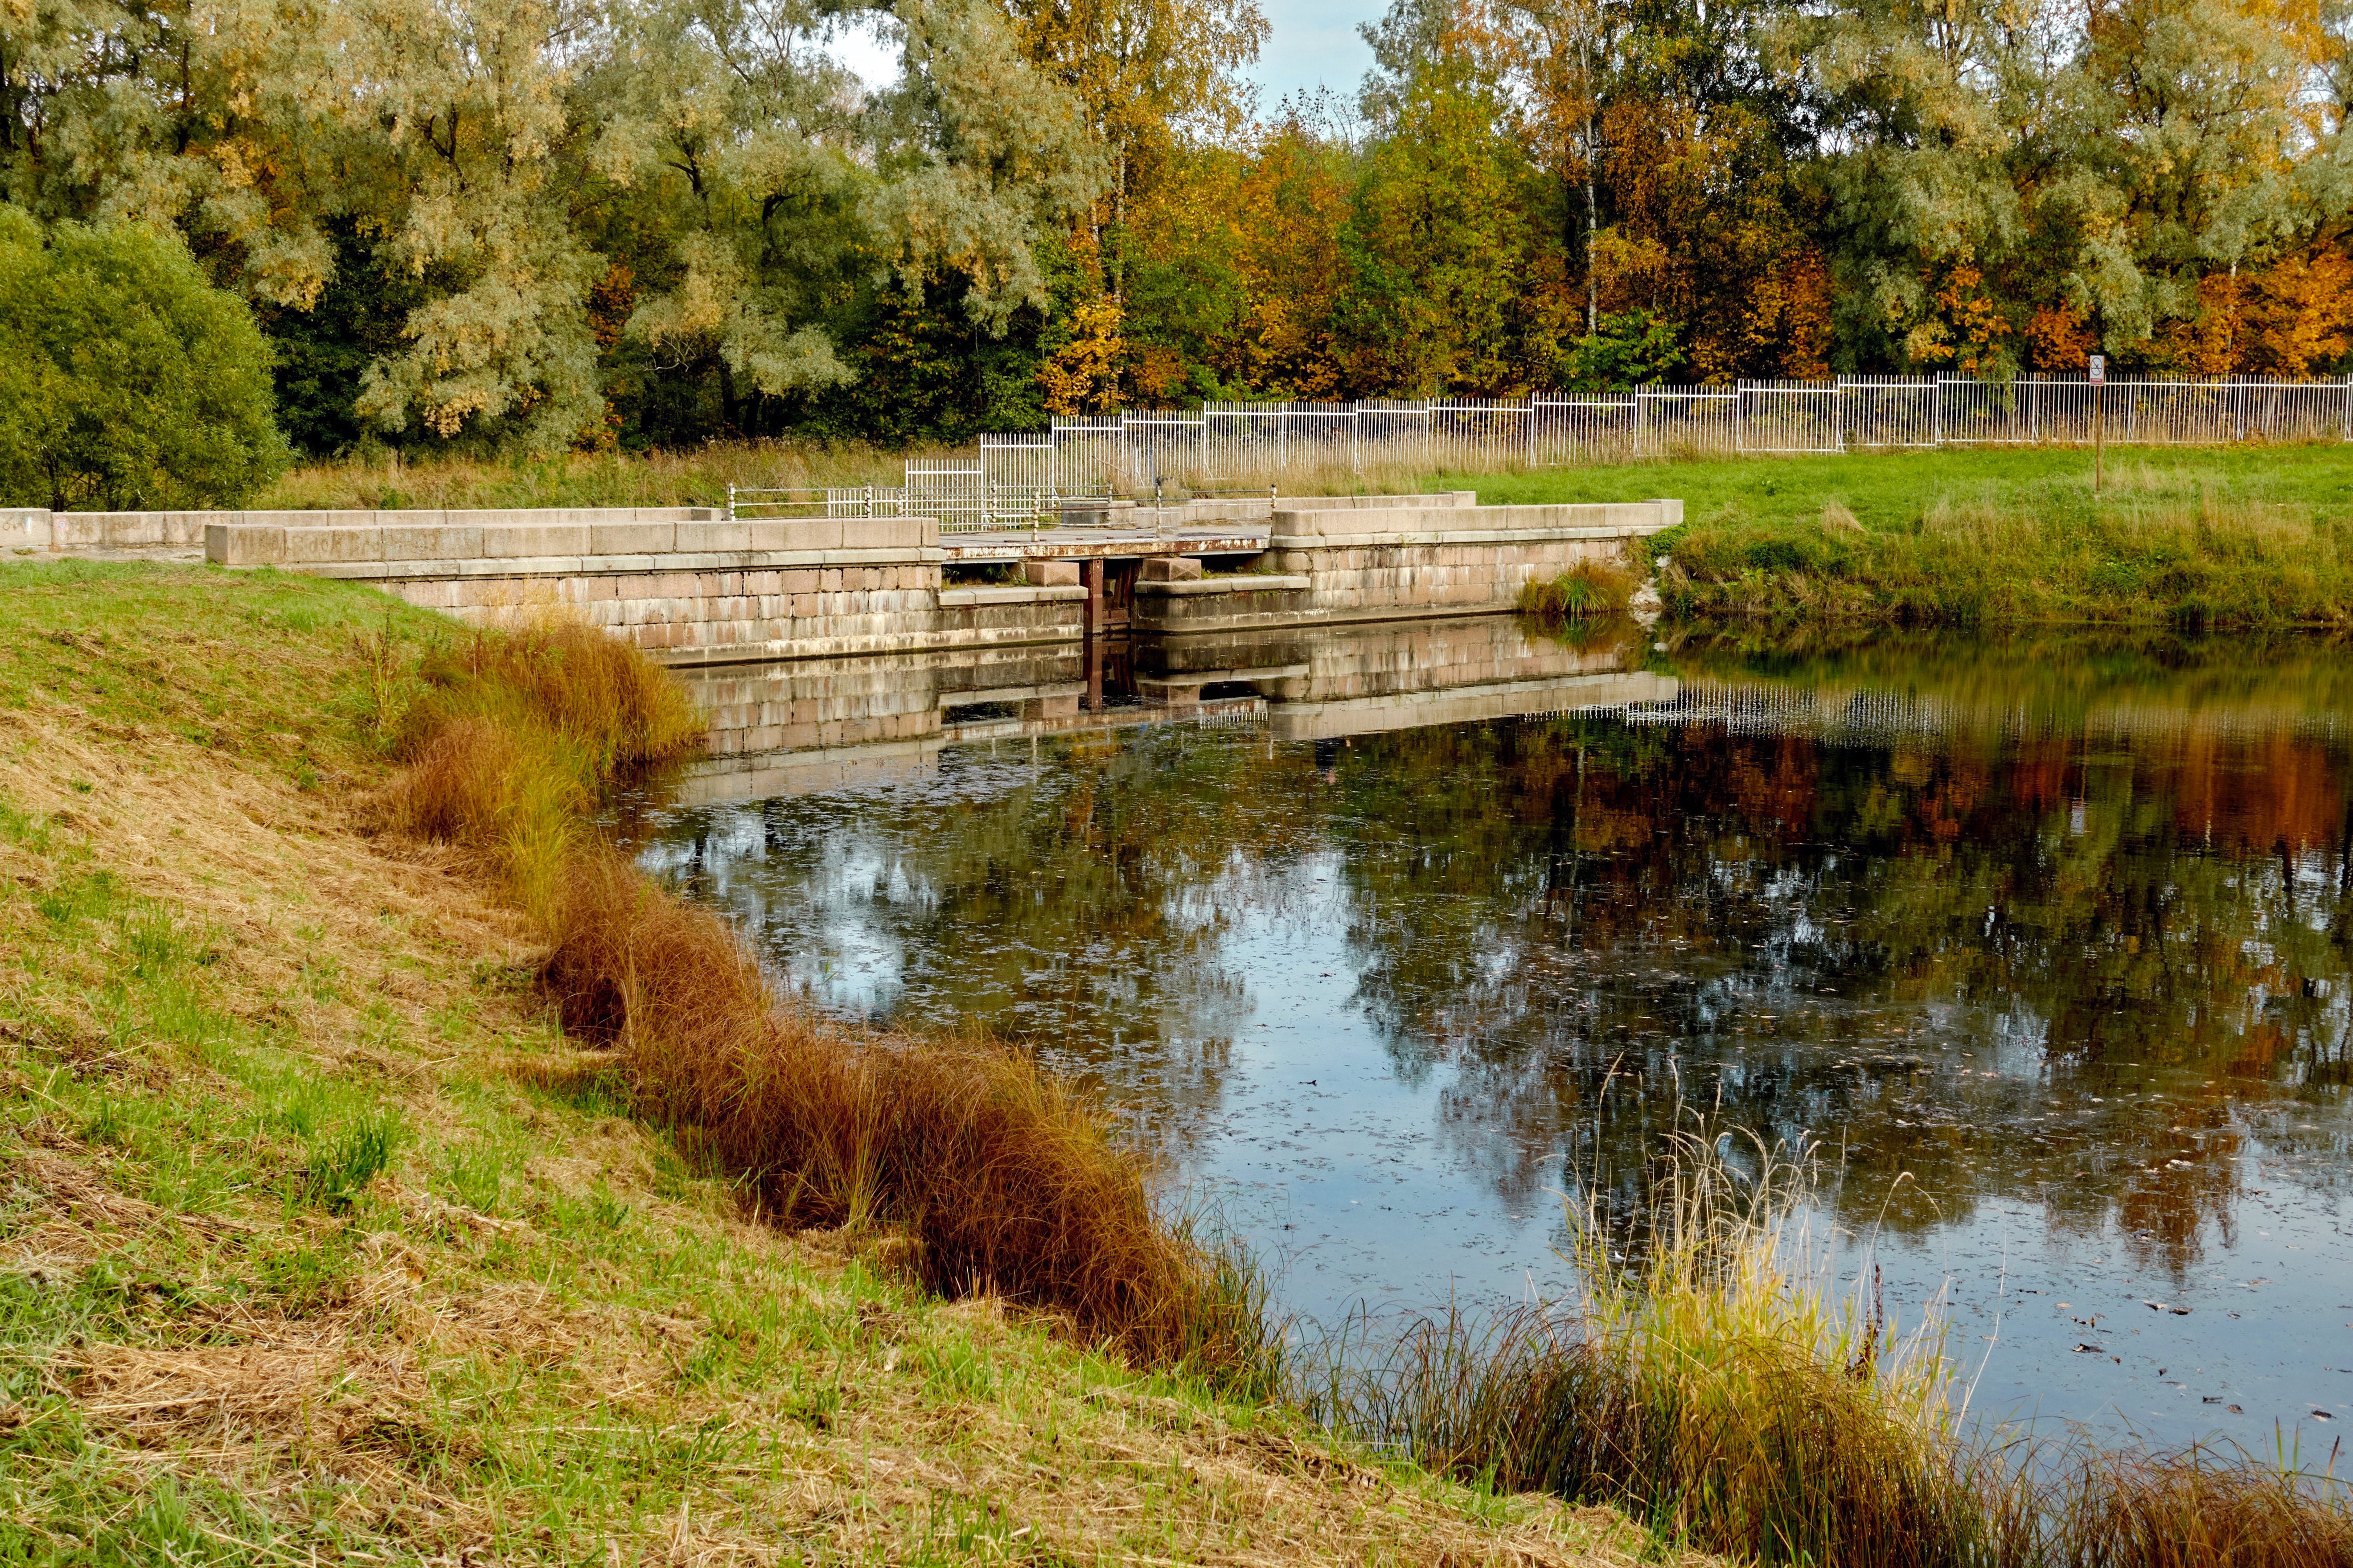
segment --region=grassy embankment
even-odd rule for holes
[[[1438,476],[1430,488],[1474,488],[1488,504],[1682,498],[1686,522],[1653,544],[1672,562],[1660,584],[1671,615],[1704,620],[1752,617],[1960,626],[2073,622],[2242,627],[2353,625],[2353,447],[2111,449],[2104,492],[2093,494],[2090,453],[2075,449],[2001,449],[1656,463],[1497,476]]]
[[[777,1014],[722,927],[649,896],[586,833],[579,809],[630,759],[672,749],[682,717],[639,665],[554,639],[419,647],[450,628],[363,589],[261,572],[0,564],[0,1553],[12,1563],[648,1560],[1610,1562],[1653,1545],[1616,1514],[1499,1495],[1322,1441],[1303,1417],[1253,1394],[1217,1303],[1229,1299],[1179,1236],[1135,1224],[1144,1175],[1060,1090],[1002,1055],[838,1035]]]

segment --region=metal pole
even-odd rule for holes
[[[2104,422],[2105,382],[2094,383],[2094,418],[2095,461],[2094,468],[2094,489],[2095,497],[2102,492],[2104,481]]]

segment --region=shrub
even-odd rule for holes
[[[287,449],[273,422],[269,349],[243,300],[211,286],[176,236],[131,224],[94,228],[62,223],[47,232],[20,208],[0,205],[0,504],[99,510],[164,509],[240,503],[281,471]]]

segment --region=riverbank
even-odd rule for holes
[[[0,1226],[0,1431],[10,1560],[308,1561],[311,1555],[596,1563],[800,1554],[891,1561],[1631,1562],[1658,1544],[1612,1512],[1497,1496],[1324,1442],[1298,1415],[1187,1376],[1146,1373],[995,1295],[950,1301],[912,1282],[903,1236],[768,1225],[709,1150],[639,1120],[604,1054],[566,1037],[536,975],[544,956],[527,851],[497,880],[477,847],[422,844],[385,821],[400,721],[418,697],[414,652],[448,626],[365,589],[271,574],[65,563],[0,566],[0,1043],[10,1196]]]
[[[2341,626],[2353,623],[2353,447],[2112,448],[2102,489],[2094,494],[2090,452],[2065,448],[1986,449],[1646,464],[1504,476],[1438,475],[1430,489],[1476,488],[1482,505],[1634,500],[1663,494],[1683,498],[1686,522],[1653,542],[1670,563],[1659,584],[1670,615],[1687,621],[1872,622],[1929,626],[2092,623],[2200,627]]]

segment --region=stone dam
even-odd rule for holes
[[[228,569],[272,569],[365,582],[471,625],[492,626],[553,611],[574,613],[677,667],[1075,644],[1121,630],[1160,649],[1180,675],[1190,645],[1246,633],[1511,612],[1524,586],[1591,559],[1640,568],[1642,540],[1681,521],[1681,501],[1480,507],[1470,491],[1436,494],[1200,500],[1161,506],[1071,502],[1051,526],[944,531],[936,519],[911,516],[737,518],[709,509],[59,513],[0,510],[0,549],[16,553],[192,554]]]

